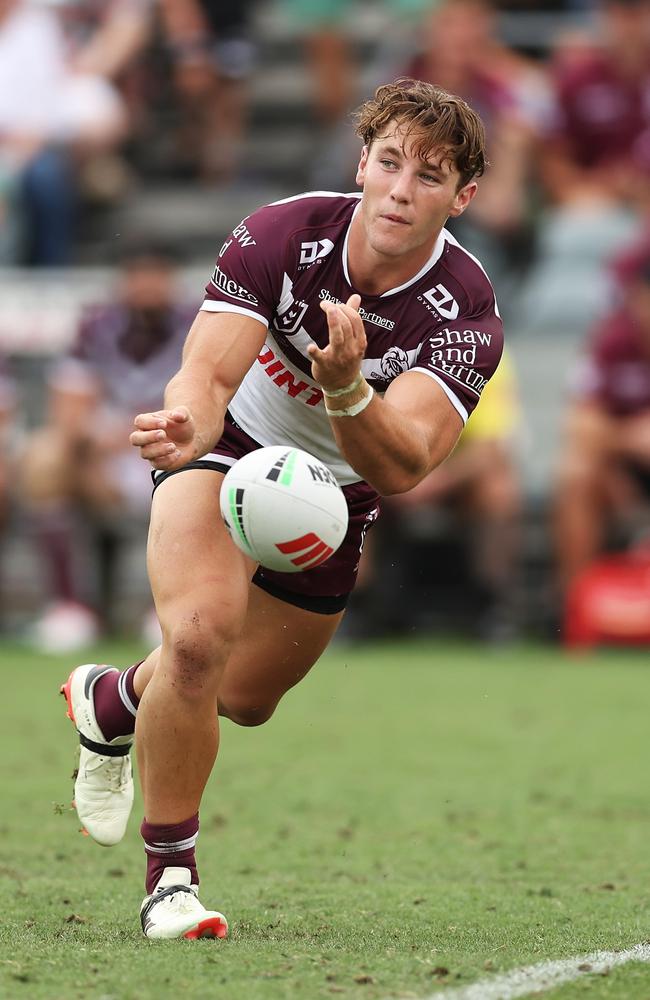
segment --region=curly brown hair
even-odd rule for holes
[[[463,99],[429,83],[408,78],[403,78],[377,88],[374,97],[364,102],[355,114],[356,131],[367,147],[392,122],[407,126],[406,137],[416,139],[415,153],[425,161],[434,150],[444,149],[448,160],[455,166],[460,175],[459,188],[483,173],[488,163],[485,150],[485,130],[481,118]]]

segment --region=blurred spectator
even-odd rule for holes
[[[456,450],[445,462],[408,493],[383,499],[382,518],[367,542],[361,563],[358,591],[351,611],[364,619],[360,630],[380,633],[386,629],[430,628],[436,623],[436,602],[445,607],[445,596],[440,602],[432,601],[429,590],[451,590],[460,572],[436,561],[427,578],[423,568],[430,562],[423,554],[425,539],[435,537],[436,522],[442,514],[445,535],[455,537],[464,551],[467,574],[459,601],[466,617],[460,624],[470,627],[483,638],[497,641],[512,638],[521,624],[522,612],[518,600],[520,578],[522,491],[516,453],[521,420],[514,368],[506,353],[467,424]],[[395,580],[395,566],[406,569],[403,581]],[[398,551],[406,555],[395,558]]]
[[[501,298],[507,303],[506,279],[513,270],[519,271],[522,259],[522,244],[527,235],[532,155],[536,150],[540,129],[549,112],[550,95],[544,74],[536,65],[507,47],[498,39],[494,5],[488,0],[442,0],[430,8],[418,32],[419,52],[406,68],[406,75],[435,83],[462,97],[478,110],[486,126],[490,166],[481,182],[480,194],[464,217],[451,227],[465,245],[480,256]]]
[[[134,39],[118,39],[105,20],[103,31],[88,39],[86,48],[71,49],[62,22],[55,10],[20,0],[0,0],[0,263],[67,264],[72,254],[77,190],[76,168],[98,153],[111,148],[125,136],[127,122],[124,104],[108,76],[116,74],[135,50]]]
[[[355,7],[351,0],[282,0],[292,27],[297,28],[304,42],[314,92],[313,101],[317,122],[326,129],[336,125],[358,101],[358,62],[351,37]],[[405,23],[413,23],[418,14],[427,6],[430,0],[385,0],[391,19],[390,34],[397,35]],[[381,77],[386,78],[385,65]]]
[[[610,314],[597,326],[588,343],[584,357],[575,373],[555,491],[554,526],[560,592],[563,596],[577,576],[606,545],[616,520],[620,530],[623,518],[627,518],[628,532],[639,512],[646,532],[650,524],[648,501],[650,497],[650,234],[642,245],[623,257],[618,264],[619,300]]]
[[[11,443],[14,434],[10,433],[16,415],[17,393],[14,383],[4,366],[0,364],[0,535],[3,533],[8,515],[10,484],[13,478],[13,472],[11,466],[11,456],[12,452]]]
[[[114,566],[120,540],[125,538],[135,519],[140,524],[148,515],[151,483],[146,470],[128,440],[135,413],[160,408],[165,384],[180,365],[182,347],[195,311],[178,300],[173,259],[164,248],[144,245],[127,252],[114,303],[89,307],[83,316],[71,355],[54,365],[48,379],[48,422],[29,437],[22,462],[22,495],[30,515],[34,540],[39,548],[52,601],[34,629],[34,638],[44,648],[73,648],[94,638],[100,623],[112,628]],[[93,601],[87,566],[81,574],[77,566],[78,541],[84,531],[94,534],[100,554],[100,587]]]
[[[650,109],[647,96],[650,85],[650,3],[646,0],[605,0],[601,6],[601,45],[588,46],[572,35],[559,44],[555,56],[555,85],[557,100],[555,127],[545,144],[541,164],[545,187],[553,202],[561,205],[589,201],[644,208],[650,207]]]
[[[121,83],[132,67],[136,57],[150,38],[152,0],[57,0],[57,6],[66,39],[71,67],[75,72],[92,74]]]
[[[180,104],[180,118],[177,132],[175,158],[182,166],[206,182],[228,182],[234,178],[240,163],[245,130],[248,99],[248,81],[253,68],[255,51],[250,26],[254,0],[241,0],[225,3],[214,0],[160,0],[166,43],[170,51],[175,94]]]
[[[510,12],[530,12],[535,13],[551,11],[561,12],[586,9],[592,5],[593,0],[496,0],[495,5],[498,9]]]
[[[83,197],[87,200],[102,203],[114,201],[125,193],[130,181],[129,172],[119,149],[122,140],[131,136],[142,127],[142,118],[147,115],[146,73],[141,56],[152,37],[154,0],[56,0],[56,8],[64,34],[69,65],[73,75],[91,75],[108,82],[120,99],[123,116],[121,133],[89,147],[77,142],[75,155]]]
[[[632,238],[642,216],[650,207],[650,3],[646,0],[604,0],[599,4],[598,37],[572,33],[559,39],[552,66],[555,95],[554,119],[540,151],[540,176],[550,207],[540,235],[540,257],[522,297],[522,321],[532,320],[534,328],[582,332],[604,304],[599,281],[605,259]]]
[[[17,389],[4,364],[0,362],[0,632],[2,628],[5,603],[3,599],[5,587],[3,556],[13,491],[12,485],[15,481],[16,473],[16,445]]]

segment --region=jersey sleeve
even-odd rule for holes
[[[451,323],[437,326],[427,337],[420,348],[416,363],[412,369],[427,374],[439,384],[465,423],[478,403],[484,388],[496,370],[503,352],[503,329],[494,302],[477,314],[460,315]]]
[[[212,275],[206,287],[202,311],[239,313],[253,318],[268,326],[280,300],[282,288],[282,276],[286,267],[286,258],[291,250],[289,238],[291,227],[287,212],[282,205],[269,205],[258,210],[237,225],[221,247]]]

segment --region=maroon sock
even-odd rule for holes
[[[135,718],[139,700],[134,688],[134,677],[140,662],[122,672],[112,670],[105,673],[96,680],[93,689],[93,700],[97,721],[107,743],[118,737],[134,734]]]
[[[140,831],[145,843],[145,851],[147,856],[146,889],[147,895],[152,893],[165,868],[172,867],[184,867],[190,869],[192,885],[199,885],[199,880],[195,857],[195,846],[199,828],[199,815],[197,813],[187,820],[174,824],[153,824],[144,819],[141,826]]]

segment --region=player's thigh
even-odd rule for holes
[[[195,645],[229,644],[238,636],[244,624],[250,581],[256,565],[235,547],[224,525],[219,508],[219,491],[224,475],[213,470],[189,469],[170,476],[157,487],[153,500],[147,552],[147,565],[154,599],[164,638],[169,642],[180,635]]]
[[[257,725],[267,720],[284,694],[303,678],[320,657],[332,638],[343,616],[343,612],[330,615],[319,614],[285,603],[253,584],[250,589],[248,608],[244,629],[229,658],[219,686],[218,697],[220,713],[243,725]]]

